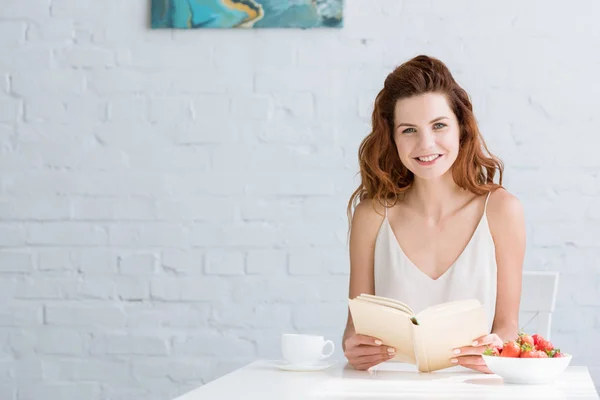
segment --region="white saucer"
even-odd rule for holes
[[[332,366],[337,362],[333,361],[321,361],[313,365],[307,365],[291,364],[286,361],[281,360],[274,363],[279,369],[289,371],[307,372],[310,371],[321,371],[326,369]]]

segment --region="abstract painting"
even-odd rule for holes
[[[167,28],[186,29],[211,28],[341,28],[343,24],[343,0],[152,0],[151,25],[153,29]]]

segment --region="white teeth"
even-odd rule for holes
[[[430,162],[438,158],[440,156],[438,155],[429,155],[431,156],[423,157],[418,157],[419,160],[425,162]]]

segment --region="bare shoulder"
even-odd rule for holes
[[[358,204],[354,212],[351,223],[350,236],[350,246],[351,256],[359,253],[362,254],[367,251],[373,251],[377,236],[385,215],[385,209],[379,202],[369,199],[365,199]],[[372,257],[372,255],[365,254],[365,257]]]
[[[491,193],[488,201],[487,210],[487,216],[493,236],[508,234],[517,230],[521,230],[524,226],[524,209],[519,199],[514,195],[503,188],[499,188]]]
[[[488,215],[494,218],[500,217],[501,218],[518,215],[523,213],[523,208],[519,199],[504,188],[498,188],[490,194],[487,209]]]
[[[383,220],[385,213],[385,208],[378,202],[371,199],[364,199],[359,203],[355,209],[354,214],[352,220],[352,226],[358,225],[365,226],[365,225],[380,224]]]

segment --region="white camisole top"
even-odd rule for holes
[[[405,254],[399,244],[390,226],[386,208],[385,217],[377,235],[374,256],[374,271],[375,295],[389,297],[406,303],[416,313],[430,306],[449,301],[471,298],[476,298],[483,304],[488,321],[488,332],[491,332],[495,312],[497,284],[497,269],[494,244],[488,224],[486,212],[489,193],[486,199],[483,214],[469,242],[456,260],[442,276],[435,280],[420,270]]]

